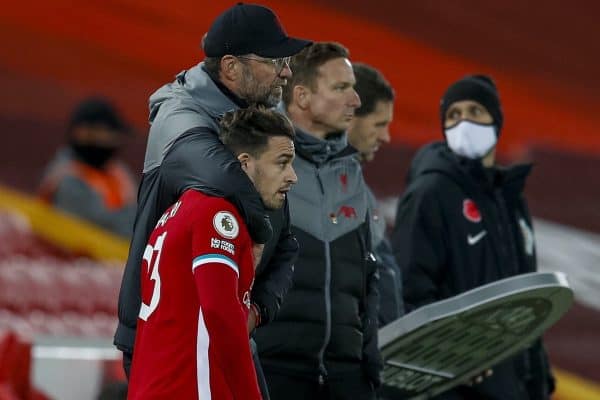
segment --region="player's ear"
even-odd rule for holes
[[[311,91],[308,87],[301,85],[295,85],[292,92],[293,94],[293,98],[296,103],[300,109],[304,110],[308,107],[310,103]]]
[[[231,81],[237,81],[242,73],[242,69],[240,61],[235,57],[230,55],[226,55],[221,58],[220,63],[220,70],[221,74],[220,75],[224,80]]]
[[[249,160],[250,162],[251,157],[249,153],[240,153],[237,157],[237,158],[240,162],[243,170],[247,172],[248,166]]]

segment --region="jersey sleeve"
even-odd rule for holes
[[[249,339],[247,331],[247,313],[239,297],[239,282],[240,266],[243,265],[241,257],[249,255],[250,237],[240,223],[239,215],[233,211],[233,207],[223,199],[209,200],[207,207],[203,207],[199,217],[192,224],[192,246],[194,256],[192,266],[200,306],[198,355],[204,354],[205,362],[199,362],[199,367],[218,368],[223,374],[225,383],[216,378],[216,374],[209,373],[205,382],[198,381],[198,384],[211,392],[213,398],[218,398],[222,390],[230,391],[235,399],[261,399],[249,345]]]

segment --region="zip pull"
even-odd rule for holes
[[[325,384],[327,380],[327,371],[323,363],[319,366],[319,369],[318,382],[320,386],[326,385]]]
[[[377,260],[373,252],[368,252],[367,256],[366,257],[366,261],[373,262],[373,263],[377,262]]]
[[[323,374],[319,374],[318,378],[318,382],[320,386],[323,386],[325,384],[326,378]]]

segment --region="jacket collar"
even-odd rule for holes
[[[304,131],[296,126],[295,128],[296,136],[295,140],[296,150],[300,156],[316,164],[322,164],[333,158],[339,158],[348,155],[354,155],[357,150],[348,145],[346,133],[340,132],[328,134],[325,139],[318,138]]]
[[[203,68],[203,62],[187,70],[184,70],[177,75],[175,81],[164,85],[151,95],[149,101],[150,110],[149,121],[152,123],[158,112],[163,102],[173,99],[177,99],[186,107],[192,107],[205,114],[213,120],[219,120],[226,112],[235,110],[239,108],[239,101],[230,91],[224,92],[225,86],[219,87],[209,76]],[[193,104],[189,104],[190,100]]]
[[[496,166],[487,171],[482,165],[480,160],[473,160],[459,156],[452,152],[444,142],[436,142],[423,147],[413,158],[409,174],[409,182],[421,175],[433,172],[441,173],[461,184],[473,185],[490,192],[498,188],[511,195],[519,195],[523,191],[526,180],[532,169],[532,164],[516,164],[508,167]]]
[[[216,85],[214,80],[206,73],[203,67],[204,63],[201,63],[188,70],[181,73],[177,76],[177,81],[185,91],[187,91],[194,101],[199,104],[214,118],[221,118],[225,112],[240,108],[234,101]]]
[[[502,189],[506,194],[519,194],[523,192],[526,180],[532,169],[533,165],[529,163],[516,164],[507,166],[496,165],[490,168],[484,167],[480,160],[473,160],[464,158],[451,153],[457,159],[460,166],[478,185],[483,187],[488,190]]]
[[[215,76],[208,71],[204,67],[204,63],[202,63],[201,69],[207,74],[218,89],[233,102],[240,108],[247,108],[248,104],[245,100],[239,97],[228,88],[219,80],[218,76]]]

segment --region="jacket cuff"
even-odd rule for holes
[[[268,306],[264,304],[259,300],[261,299],[255,299],[252,303],[253,308],[255,308],[258,313],[259,318],[257,319],[261,322],[257,323],[257,328],[260,324],[260,326],[267,324],[270,320],[270,314]]]
[[[262,317],[259,306],[255,303],[253,301],[250,306],[250,313],[251,311],[254,315],[255,319],[255,328],[258,328],[260,325],[261,327]]]
[[[133,328],[127,326],[120,322],[119,321],[115,334],[113,343],[120,351],[124,352],[133,353],[134,342],[135,342],[136,331],[135,327]]]

